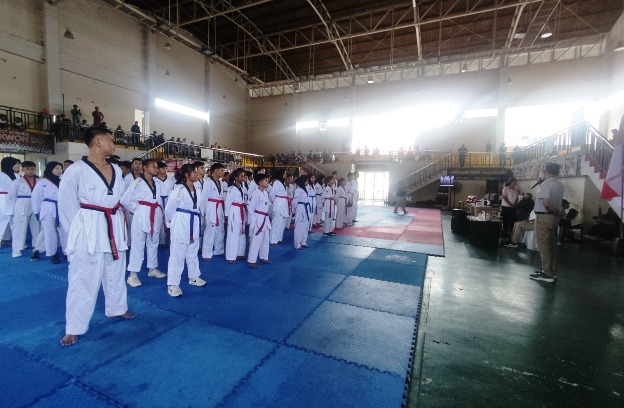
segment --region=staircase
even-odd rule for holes
[[[421,188],[439,179],[440,175],[446,175],[447,170],[452,164],[453,153],[447,153],[444,157],[429,164],[412,173],[392,186],[390,190],[391,194],[395,194],[400,189],[405,190],[407,195],[410,195]]]

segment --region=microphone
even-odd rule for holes
[[[531,190],[532,189],[541,184],[545,181],[544,180],[543,178],[539,178],[534,185],[531,186]]]

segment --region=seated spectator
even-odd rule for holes
[[[518,221],[514,224],[510,240],[502,244],[508,248],[517,248],[519,243],[523,240],[524,234],[528,231],[534,231],[534,221],[536,217],[535,212],[531,211],[529,216],[527,220]]]
[[[532,198],[532,193],[522,193],[521,198],[516,207],[516,221],[528,220],[530,214],[533,210],[535,204]]]
[[[5,114],[1,114],[0,117],[0,129],[4,129],[8,127],[9,127],[8,119],[6,115]]]
[[[577,228],[582,225],[583,222],[582,213],[577,206],[564,199],[562,202],[562,209],[564,210],[565,216],[560,221],[559,225],[562,227],[560,240],[563,242],[564,238],[565,238],[573,233],[569,229],[573,228]]]
[[[12,127],[18,130],[24,130],[26,127],[26,125],[21,117],[14,117]]]
[[[119,126],[114,130],[115,143],[125,145],[127,148],[128,144],[127,143],[125,131],[122,129],[121,125],[117,125]]]
[[[610,206],[604,215],[601,208],[598,209],[598,215],[594,217],[597,222],[594,226],[592,226],[588,232],[588,235],[595,236],[598,241],[613,240],[619,236],[620,224],[620,219],[613,209]]]

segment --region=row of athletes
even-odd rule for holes
[[[159,166],[153,159],[142,162],[142,174],[127,185],[123,182],[120,168],[107,159],[114,155],[115,147],[111,132],[107,128],[91,127],[85,133],[85,142],[89,148],[89,154],[70,166],[63,174],[59,184],[54,211],[61,231],[66,231],[65,252],[69,260],[68,287],[66,303],[66,335],[60,340],[63,347],[75,344],[79,336],[87,332],[100,285],[104,288],[106,316],[128,319],[136,317],[128,309],[125,277],[127,252],[131,240],[128,284],[137,279],[146,251],[148,275],[158,278],[167,277],[167,293],[174,297],[181,296],[180,282],[185,262],[187,267],[189,284],[199,286],[207,284],[200,276],[198,253],[207,260],[224,253],[230,263],[244,257],[248,233],[249,243],[247,262],[252,267],[258,267],[257,262],[269,262],[269,245],[274,241],[271,230],[282,229],[274,238],[283,237],[284,224],[295,214],[295,248],[305,248],[307,235],[312,226],[324,221],[326,234],[331,234],[332,224],[336,222],[336,228],[341,228],[345,219],[355,214],[346,189],[346,180],[324,179],[326,185],[304,175],[297,178],[294,189],[289,187],[288,174],[276,175],[271,187],[268,175],[259,172],[253,176],[253,181],[245,182],[249,175],[242,168],[233,171],[227,189],[221,179],[224,169],[218,162],[212,165],[207,178],[202,177],[203,164],[184,164],[173,179],[158,178]],[[170,249],[167,274],[158,270],[157,254],[161,233],[168,230]],[[323,206],[318,219],[317,183],[323,189]],[[350,199],[357,202],[356,190]],[[310,193],[311,181],[313,186],[314,199]]]

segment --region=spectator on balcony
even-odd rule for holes
[[[104,118],[104,114],[100,111],[98,106],[97,106],[93,109],[95,109],[92,113],[93,121],[93,125],[103,125]]]
[[[460,148],[458,150],[459,164],[462,169],[465,165],[465,161],[468,150],[463,143]]]
[[[79,110],[78,105],[74,104],[73,107],[74,108],[70,111],[72,118],[72,122],[75,123],[79,124],[81,121],[82,114],[80,108]]]
[[[498,150],[499,156],[499,167],[504,168],[506,164],[506,148],[505,143],[502,143]]]
[[[130,130],[131,130],[131,144],[135,145],[135,147],[140,139],[141,131],[140,125],[139,127],[138,121],[135,121]]]
[[[119,124],[114,133],[115,141],[116,144],[122,144],[126,146],[127,147],[128,145],[125,132]]]
[[[8,119],[6,115],[5,114],[1,114],[0,117],[0,129],[4,129],[8,127],[9,127]]]
[[[370,151],[368,147],[369,146],[365,146],[364,151],[364,156],[368,156],[370,155]]]
[[[377,145],[373,151],[373,156],[374,158],[378,158],[380,154],[380,151],[378,146]]]

